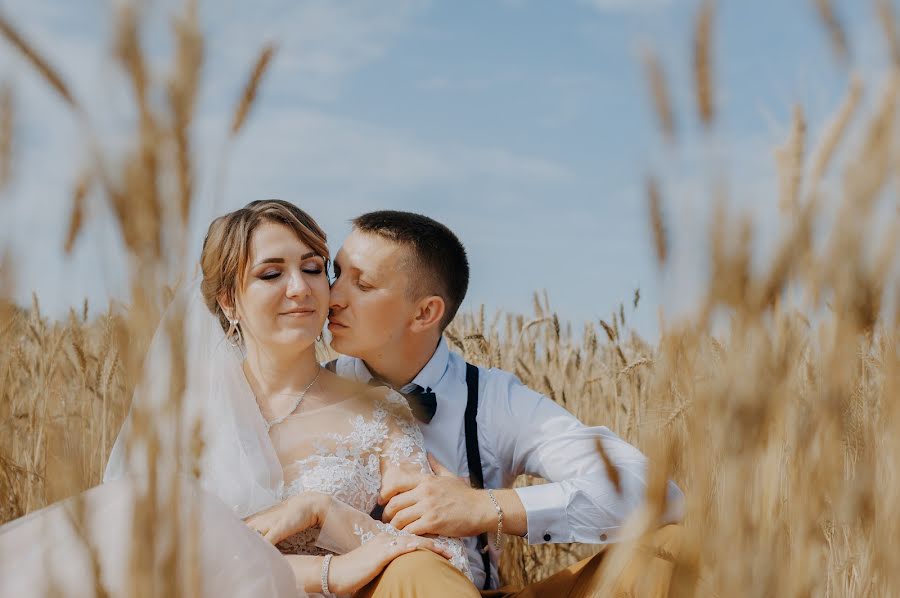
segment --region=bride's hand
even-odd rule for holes
[[[397,536],[387,533],[380,533],[361,546],[343,555],[333,557],[329,568],[328,581],[330,592],[341,595],[351,594],[362,588],[378,575],[389,563],[399,556],[416,550],[420,548],[430,550],[448,559],[453,555],[427,538],[415,536]]]
[[[244,521],[248,526],[263,535],[265,539],[274,545],[299,532],[320,524],[323,520],[331,500],[330,496],[319,492],[307,491],[294,496],[266,510],[250,516]]]

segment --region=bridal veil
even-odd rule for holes
[[[201,486],[218,497],[242,519],[280,501],[284,484],[282,469],[268,436],[264,422],[241,367],[241,349],[230,344],[216,318],[207,309],[199,288],[199,281],[195,281],[177,294],[157,330],[148,352],[143,381],[135,393],[130,414],[112,450],[104,476],[104,482],[116,480],[128,474],[145,475],[147,464],[146,446],[137,439],[133,429],[136,409],[148,412],[150,421],[168,424],[157,427],[165,463],[175,464],[183,473],[192,470],[189,439],[199,431],[203,444],[199,467]],[[179,320],[183,321],[185,352],[185,388],[180,403],[180,413],[173,413],[169,385],[173,363],[171,356],[172,330]],[[180,432],[182,442],[176,443],[176,431]]]

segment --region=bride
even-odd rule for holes
[[[95,595],[96,586],[112,596],[125,595],[135,563],[127,554],[137,532],[135,501],[150,475],[164,481],[166,470],[147,469],[151,452],[169,457],[160,462],[178,464],[168,478],[181,481],[193,466],[172,428],[187,432],[201,426],[204,448],[198,464],[199,484],[177,483],[181,518],[199,535],[197,555],[203,596],[257,596],[350,595],[367,585],[394,558],[415,550],[429,550],[447,559],[464,575],[471,578],[463,545],[458,539],[416,537],[376,521],[368,515],[377,505],[382,482],[432,475],[420,433],[405,398],[386,387],[363,386],[338,377],[320,366],[315,351],[327,315],[329,302],[328,253],[325,234],[310,216],[287,201],[256,201],[211,222],[201,255],[202,281],[174,302],[184,313],[187,370],[180,420],[166,427],[172,340],[164,318],[147,356],[146,379],[136,393],[132,409],[112,452],[102,484],[67,503],[57,504],[0,527],[0,596],[39,595],[65,587],[65,595]],[[153,448],[136,439],[136,412],[151,412],[160,440]],[[82,515],[80,527],[71,525],[73,503]],[[89,535],[92,550],[85,556],[80,539]]]

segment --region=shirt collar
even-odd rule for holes
[[[352,365],[352,378],[364,383],[369,383],[374,377],[368,369],[363,360],[358,358],[353,358],[351,363]]]
[[[423,388],[428,388],[432,389],[436,388],[448,369],[450,352],[445,339],[442,335],[434,353],[429,361],[412,380],[411,385],[417,385]]]
[[[411,392],[416,384],[421,387],[434,389],[442,379],[448,368],[450,353],[446,340],[442,336],[434,353],[431,358],[410,383],[398,390],[402,392]],[[354,359],[354,378],[366,383],[372,380],[373,376],[361,359]]]

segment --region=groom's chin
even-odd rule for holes
[[[341,335],[332,335],[330,346],[336,352],[346,356],[364,359],[364,356],[360,350],[360,347],[349,338],[347,338]]]
[[[352,349],[352,343],[348,343],[346,339],[342,338],[340,335],[336,335],[332,332],[330,343],[331,348],[337,352],[346,355],[352,355],[347,351]]]

